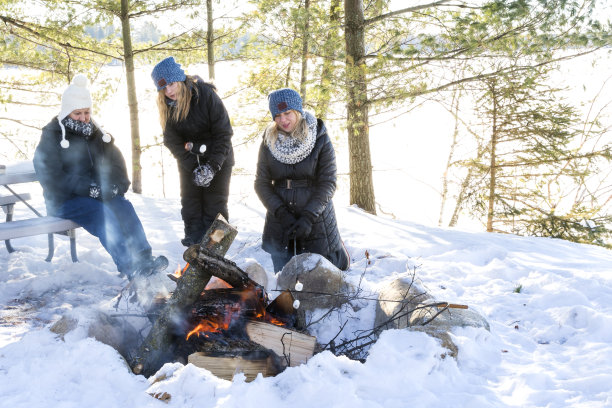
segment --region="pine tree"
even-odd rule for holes
[[[478,104],[478,113],[483,121],[483,139],[488,140],[486,151],[470,164],[476,178],[487,182],[471,185],[472,209],[486,219],[486,231],[506,232],[529,235],[548,236],[576,241],[602,244],[612,236],[606,226],[612,222],[612,216],[602,213],[603,207],[594,190],[584,196],[571,194],[588,188],[584,181],[596,173],[598,164],[611,160],[611,144],[597,144],[604,131],[595,127],[585,131],[577,111],[559,96],[559,91],[546,85],[547,69],[530,69],[529,75],[516,73],[483,80],[484,89]]]

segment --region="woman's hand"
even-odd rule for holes
[[[306,211],[299,218],[290,228],[290,236],[293,236],[298,239],[306,239],[310,235],[315,218],[314,215]]]
[[[215,172],[209,164],[205,164],[197,167],[193,172],[193,181],[196,186],[204,187],[208,187],[213,179],[215,174]]]
[[[92,183],[89,188],[89,192],[88,195],[90,198],[99,199],[101,195],[101,191],[100,186],[99,187],[96,183]]]
[[[291,212],[290,212],[288,208],[283,205],[276,210],[275,216],[280,222],[282,227],[284,231],[289,231],[290,229],[295,223],[297,219],[295,215]]]

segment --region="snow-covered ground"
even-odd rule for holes
[[[612,252],[598,247],[542,238],[529,238],[430,227],[414,222],[372,216],[353,207],[337,204],[340,232],[354,260],[347,277],[356,284],[363,275],[362,288],[372,292],[386,282],[415,272],[437,300],[465,304],[489,320],[490,330],[472,328],[458,329],[451,334],[459,349],[457,359],[439,357],[444,351],[436,339],[409,330],[391,330],[384,332],[363,364],[325,352],[315,355],[307,364],[285,370],[279,375],[246,382],[241,374],[230,381],[219,379],[206,370],[190,365],[168,364],[161,369],[168,378],[154,384],[142,376],[132,374],[116,350],[87,336],[87,328],[97,310],[110,314],[126,312],[112,308],[116,297],[125,283],[96,239],[79,230],[77,238],[79,263],[71,263],[68,239],[57,237],[56,255],[51,263],[45,263],[47,236],[13,240],[15,254],[0,247],[0,407],[22,408],[57,407],[295,407],[612,407]],[[179,199],[128,195],[142,220],[155,253],[169,257],[171,269],[184,265]],[[269,287],[274,289],[271,259],[259,246],[265,211],[253,193],[246,197],[236,185],[230,198],[230,222],[240,230],[227,256],[240,266],[255,260],[268,271]],[[374,320],[374,301],[368,301],[342,333],[348,339],[355,330],[371,328]],[[64,315],[79,319],[78,327],[61,339],[48,328]],[[318,340],[324,344],[338,329],[340,321],[333,317],[317,327]],[[37,209],[45,208],[40,191],[33,190],[33,203]],[[172,398],[165,403],[150,397],[149,393],[167,392]],[[26,207],[17,204],[16,218],[28,216]]]

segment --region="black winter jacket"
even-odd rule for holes
[[[53,118],[43,129],[40,141],[35,151],[33,163],[36,172],[42,186],[48,214],[55,215],[58,208],[66,201],[77,196],[88,196],[90,185],[94,183],[100,186],[104,192],[117,184],[120,196],[125,194],[130,184],[124,159],[120,151],[114,144],[114,138],[108,144],[102,141],[103,133],[96,126],[92,135],[87,138],[66,128],[66,138],[69,142],[69,148],[61,148],[62,132],[57,118]]]
[[[222,101],[212,86],[196,76],[196,83],[188,82],[188,86],[192,87],[191,91],[192,97],[189,113],[185,119],[179,122],[168,119],[164,133],[164,143],[177,160],[180,170],[190,173],[198,166],[196,155],[185,150],[184,146],[186,142],[195,143],[192,151],[197,152],[202,144],[206,145],[206,150],[202,163],[207,162],[217,171],[224,165],[234,166],[234,158],[231,140],[233,132],[228,114]]]
[[[280,206],[284,205],[297,216],[306,211],[314,215],[316,219],[309,237],[302,242],[300,252],[318,253],[336,263],[335,254],[343,250],[332,201],[336,186],[336,166],[334,149],[323,122],[317,118],[317,138],[312,151],[304,160],[295,164],[285,164],[275,159],[264,141],[260,146],[255,184],[255,190],[267,210],[262,242],[263,249],[270,253],[287,250],[287,235],[275,215]],[[308,180],[308,187],[302,187],[287,189],[278,184],[274,186],[273,181],[286,179],[297,180]]]

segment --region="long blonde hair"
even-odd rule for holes
[[[308,134],[308,125],[306,120],[299,111],[291,110],[296,114],[297,120],[297,124],[295,128],[289,135],[289,136],[299,140],[300,142],[304,141]],[[279,129],[277,123],[273,120],[268,126],[265,131],[265,140],[268,146],[274,146],[278,137],[278,133],[283,131]]]
[[[176,122],[184,120],[189,113],[192,95],[192,89],[197,95],[198,91],[195,85],[196,80],[194,77],[187,75],[185,81],[178,82],[176,105],[173,111],[166,101],[165,91],[163,89],[158,91],[157,104],[159,112],[160,123],[163,131],[165,130],[168,120],[171,119]],[[192,82],[194,86],[189,86]]]

